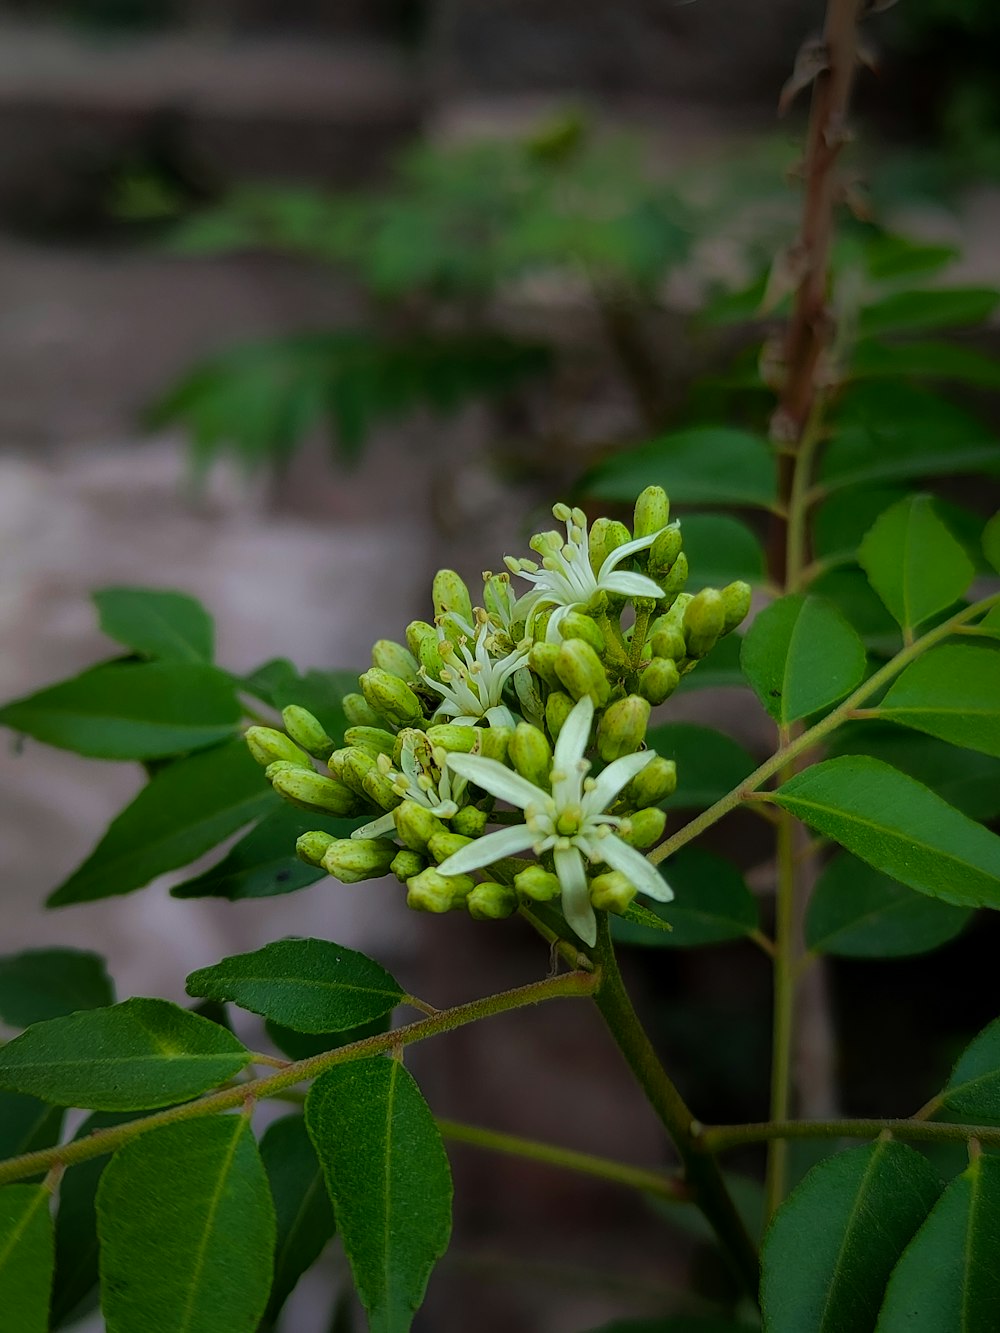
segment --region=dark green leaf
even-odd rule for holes
[[[254,952],[230,957],[213,966],[197,971],[187,978],[188,995],[226,1000],[299,1031],[317,1033],[340,1031],[371,1021],[392,1010],[405,995],[393,978],[377,963],[362,954],[320,939],[285,939],[270,944]]]
[[[877,1326],[877,1333],[981,1333],[995,1333],[1000,1305],[1000,1268],[995,1260],[1000,1244],[1000,1159],[985,1155],[972,1162],[961,1176],[952,1181],[900,1259],[890,1279]]]
[[[612,919],[612,929],[616,939],[624,943],[658,947],[679,948],[715,944],[744,937],[759,926],[759,908],[737,868],[724,858],[699,848],[689,848],[681,851],[660,868],[675,892],[673,902],[654,905],[651,914],[664,919],[672,928],[670,932],[655,931],[625,919]]]
[[[736,579],[754,584],[762,582],[765,575],[764,553],[756,536],[743,522],[724,514],[694,514],[682,516],[681,524],[685,552],[689,563],[690,574],[686,587],[691,593],[705,586],[722,587]]]
[[[859,683],[864,673],[866,658],[863,644],[853,628],[832,604],[813,596],[791,595],[776,600],[756,617],[744,640],[741,658],[743,671],[767,711],[783,726],[836,703]]]
[[[988,562],[994,570],[1000,573],[1000,510],[986,524],[982,534],[982,548]]]
[[[107,973],[104,961],[98,954],[68,949],[30,950],[0,958],[0,1019],[15,1028],[78,1011],[114,1004],[114,987]]]
[[[823,597],[836,606],[872,651],[890,654],[898,650],[901,638],[899,628],[872,587],[859,565],[851,564],[843,567],[829,570],[813,580],[812,593]]]
[[[274,659],[258,668],[243,681],[249,692],[279,710],[291,704],[296,704],[307,709],[317,717],[331,737],[340,740],[347,725],[341,704],[342,696],[359,690],[357,673],[346,671],[329,671],[309,670],[302,676],[287,659]]]
[[[353,1273],[358,1294],[369,1316],[371,1333],[407,1333],[422,1299],[433,1264],[445,1253],[450,1235],[452,1186],[448,1163],[435,1122],[414,1081],[398,1060],[381,1057],[336,1066],[317,1079],[306,1100],[306,1122],[324,1172],[340,1236]],[[345,1124],[352,1126],[349,1136],[342,1131]]]
[[[136,998],[108,1008],[89,1010],[35,1025],[0,1049],[0,1087],[30,1094],[57,1105],[104,1110],[146,1110],[186,1100],[233,1077],[249,1061],[249,1053],[228,1031],[165,1000]]]
[[[92,854],[49,898],[48,906],[59,906],[119,895],[143,887],[160,874],[182,867],[218,844],[223,839],[276,806],[280,799],[270,788],[241,738],[229,744],[176,761],[158,772],[132,802],[117,816]]]
[[[140,654],[149,658],[185,662],[211,662],[214,654],[214,627],[212,619],[200,602],[188,595],[171,590],[128,587],[110,587],[92,593],[99,615],[100,627],[105,634]]]
[[[752,1326],[720,1317],[679,1316],[675,1318],[623,1320],[604,1325],[597,1329],[591,1330],[591,1333],[754,1333]]]
[[[895,879],[930,896],[959,906],[1000,908],[1000,838],[957,811],[924,786],[878,760],[865,756],[845,756],[818,763],[784,783],[773,798],[776,802],[815,829],[837,841],[861,859]]]
[[[264,1312],[271,1282],[276,1226],[267,1178],[247,1118],[234,1115],[205,1118],[149,1131],[120,1148],[103,1173],[97,1196],[102,1302],[109,1333],[254,1333]]]
[[[296,1061],[348,1045],[372,1036],[380,1035],[389,1030],[390,1014],[386,1014],[371,1022],[338,1032],[313,1034],[299,1032],[270,1020],[265,1021],[266,1031],[277,1048],[291,1059]]]
[[[608,500],[631,502],[647,485],[663,485],[674,503],[755,505],[767,508],[775,502],[777,486],[775,457],[763,439],[746,432],[713,426],[692,428],[612,456],[584,477],[583,490]]]
[[[55,1108],[35,1098],[15,1093],[0,1092],[0,1160],[52,1146],[57,1142],[62,1126],[63,1108]]]
[[[1000,656],[992,649],[963,644],[946,644],[931,649],[908,666],[893,684],[877,709],[881,718],[924,732],[953,744],[1000,758]]]
[[[672,931],[672,925],[659,914],[634,901],[628,905],[620,918],[612,918],[612,929],[616,939],[627,943],[632,942],[642,944],[657,943],[658,941],[651,938],[651,932],[656,935]],[[629,927],[633,928],[635,939],[629,939]],[[625,933],[621,932],[620,927],[624,927]]]
[[[0,1188],[0,1328],[5,1333],[47,1333],[53,1265],[53,1227],[50,1211],[51,1195],[42,1185],[14,1184]]]
[[[303,1273],[315,1262],[334,1231],[334,1218],[318,1161],[302,1115],[296,1113],[271,1123],[261,1140],[260,1150],[269,1181],[277,1218],[277,1236],[273,1283],[266,1316],[274,1321]]]
[[[850,369],[851,379],[884,379],[895,380],[906,377],[959,382],[992,389],[1000,388],[1000,362],[976,349],[946,342],[930,342],[886,344],[864,339],[856,345]]]
[[[936,328],[950,328],[979,323],[988,318],[1000,300],[1000,294],[992,289],[955,287],[894,293],[862,308],[858,321],[858,332],[863,338],[896,332],[909,333]]]
[[[896,957],[923,953],[947,943],[961,932],[972,913],[915,893],[847,854],[840,854],[826,866],[810,900],[805,925],[806,943],[811,950],[837,956],[863,958]]]
[[[870,276],[877,281],[885,282],[900,278],[923,277],[938,272],[959,258],[960,252],[955,247],[944,244],[916,242],[909,238],[891,234],[880,234],[873,239],[865,246],[865,261]]]
[[[766,1235],[762,1252],[762,1304],[767,1333],[872,1333],[885,1287],[892,1269],[938,1197],[941,1185],[933,1169],[919,1153],[899,1142],[882,1140],[832,1156],[814,1167],[777,1212]]]
[[[706,808],[741,783],[755,768],[753,759],[739,744],[726,735],[708,728],[686,723],[672,723],[651,729],[647,737],[648,745],[664,758],[676,760],[679,787],[669,803],[676,808]]]
[[[907,493],[900,489],[888,487],[877,487],[859,491],[835,492],[817,508],[813,520],[813,538],[817,557],[831,563],[853,561],[864,537],[878,517],[892,505],[906,498]]]
[[[740,664],[740,660],[743,637],[734,631],[719,640],[706,657],[697,663],[696,667],[682,676],[679,689],[683,691],[702,688],[740,687],[746,684]]]
[[[1000,1123],[1000,1020],[995,1020],[974,1038],[956,1062],[942,1096],[939,1112],[948,1118],[969,1123]]]
[[[859,551],[859,559],[872,585],[903,630],[912,630],[933,614],[949,606],[961,597],[974,577],[975,569],[964,549],[933,511],[931,496],[911,495],[884,512],[865,536]]]
[[[232,735],[241,715],[232,678],[206,664],[167,662],[142,664],[114,663],[98,667],[0,708],[0,724],[51,745],[96,758],[127,760],[165,757],[214,745]]]

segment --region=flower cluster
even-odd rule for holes
[[[349,839],[308,832],[297,842],[298,855],[347,883],[394,873],[406,887],[409,906],[436,913],[464,907],[475,919],[503,919],[523,905],[549,903],[580,940],[594,944],[597,910],[625,912],[637,893],[665,902],[673,896],[667,882],[642,854],[663,835],[666,816],[660,807],[676,787],[676,766],[646,746],[649,713],[749,610],[750,588],[742,583],[686,594],[687,563],[679,523],[670,521],[667,495],[651,486],[636,501],[633,529],[604,517],[589,526],[583,511],[558,503],[552,513],[565,530],[539,533],[529,543],[540,560],[505,558],[506,573],[483,575],[482,605],[474,605],[467,586],[454,571],[440,570],[433,583],[434,621],[415,621],[406,628],[406,644],[379,640],[357,692],[342,700],[349,725],[340,749],[311,714],[295,705],[283,711],[284,730],[251,726],[246,741],[277,792],[303,809],[369,819]],[[513,578],[529,585],[519,597]]]

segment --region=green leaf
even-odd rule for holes
[[[317,1033],[340,1031],[369,1022],[392,1010],[405,994],[384,968],[364,955],[328,941],[316,939],[286,939],[272,943],[255,952],[232,956],[213,966],[196,971],[187,978],[188,995],[228,1001],[298,1031]]]
[[[273,1121],[261,1139],[260,1150],[269,1181],[277,1218],[277,1236],[273,1283],[266,1317],[273,1321],[304,1272],[312,1266],[334,1232],[334,1219],[319,1163],[301,1113]]]
[[[663,918],[672,928],[670,932],[656,931],[624,919],[611,918],[614,937],[623,943],[657,947],[682,948],[716,944],[744,937],[759,927],[759,909],[741,874],[732,863],[717,855],[699,848],[686,848],[661,867],[661,871],[674,890],[675,897],[672,902],[655,905],[648,914]]]
[[[89,1010],[36,1024],[0,1049],[0,1086],[13,1091],[27,1093],[57,1105],[103,1110],[147,1110],[186,1100],[233,1077],[249,1061],[249,1054],[230,1032],[167,1001],[156,999],[135,998],[107,1008]]]
[[[113,663],[93,668],[78,676],[11,703],[0,709],[0,724],[42,742],[91,757],[122,760],[160,758],[214,745],[232,735],[241,716],[232,678],[208,664],[173,663]]]
[[[0,1092],[0,1160],[53,1146],[59,1138],[63,1120],[63,1108],[55,1108],[35,1098],[16,1093]]]
[[[673,808],[700,808],[709,806],[738,785],[752,772],[755,766],[753,759],[739,744],[726,735],[708,728],[686,723],[672,723],[651,729],[647,737],[649,747],[665,758],[674,760],[677,764],[678,788],[670,803]]]
[[[836,703],[860,682],[865,670],[865,649],[856,632],[832,604],[813,596],[793,595],[780,598],[757,615],[744,640],[741,661],[744,673],[767,711],[783,726]]]
[[[885,344],[872,340],[862,340],[855,347],[850,369],[851,379],[883,379],[895,380],[906,377],[959,382],[990,389],[1000,388],[1000,361],[975,349],[948,342],[909,342],[898,344]]]
[[[933,1205],[941,1188],[935,1171],[920,1154],[900,1142],[883,1140],[837,1154],[815,1166],[776,1213],[763,1244],[761,1296],[767,1333],[866,1333],[874,1328],[885,1285],[896,1262]]]
[[[777,488],[776,458],[764,440],[747,432],[714,426],[688,429],[614,455],[587,473],[581,486],[585,493],[629,503],[648,485],[662,484],[674,503],[755,505],[766,508],[775,503]]]
[[[603,1325],[590,1333],[754,1333],[753,1326],[721,1317],[680,1316],[675,1318],[623,1320]]]
[[[359,691],[358,674],[354,672],[309,670],[302,676],[287,659],[274,659],[260,666],[243,681],[248,691],[279,711],[292,703],[307,709],[317,717],[331,737],[340,740],[347,725],[341,702],[343,695]]]
[[[773,796],[775,802],[821,833],[831,837],[868,864],[919,891],[958,906],[1000,908],[1000,838],[954,809],[925,787],[881,761],[865,756],[845,756],[818,763],[784,783]]]
[[[829,570],[814,579],[811,586],[812,593],[834,604],[859,635],[866,646],[873,652],[890,655],[899,650],[901,638],[899,628],[859,566],[852,564]]]
[[[961,545],[933,510],[931,496],[911,495],[884,512],[870,529],[860,547],[859,559],[872,585],[898,623],[906,630],[912,630],[929,617],[954,603],[965,593],[975,574],[974,566]]]
[[[269,787],[242,739],[237,739],[223,746],[179,760],[158,771],[133,801],[116,817],[92,854],[48,899],[48,906],[59,906],[124,894],[144,886],[157,876],[185,865],[217,845],[224,838],[275,807],[280,799]]]
[[[993,649],[965,644],[946,644],[931,649],[909,665],[895,681],[878,707],[879,717],[926,733],[953,744],[1000,758],[1000,657]]]
[[[1000,510],[986,524],[982,534],[982,548],[988,562],[994,570],[1000,573]]]
[[[740,660],[743,637],[738,633],[732,632],[719,640],[706,657],[699,661],[696,667],[682,675],[679,687],[681,691],[704,688],[739,687],[746,685],[740,664]]]
[[[301,1033],[270,1020],[264,1021],[268,1035],[279,1051],[296,1061],[348,1045],[372,1036],[381,1035],[390,1029],[390,1014],[386,1013],[372,1022],[338,1032],[322,1033]]]
[[[53,1225],[49,1210],[51,1199],[49,1191],[42,1185],[14,1184],[0,1188],[0,1328],[5,1333],[47,1333],[49,1325],[49,1305],[53,1266]]]
[[[98,954],[68,949],[29,950],[0,958],[0,1019],[14,1027],[26,1027],[37,1022],[82,1010],[114,1004],[114,987],[107,973],[104,961]]]
[[[1000,1301],[1000,1270],[995,1259],[1000,1245],[1000,1158],[981,1156],[950,1184],[901,1257],[891,1277],[876,1328],[878,1333],[981,1333],[994,1333]]]
[[[909,334],[915,331],[939,328],[953,328],[982,322],[990,316],[1000,299],[1000,294],[991,288],[950,288],[897,292],[861,309],[858,320],[858,333],[862,338],[897,332]]]
[[[870,276],[877,281],[883,282],[901,278],[922,277],[938,272],[959,258],[959,250],[950,245],[917,242],[905,237],[887,233],[875,236],[865,247],[865,261]]]
[[[215,866],[171,889],[171,895],[178,898],[216,897],[236,901],[292,893],[325,878],[326,871],[301,861],[295,854],[296,839],[304,832],[318,830],[339,838],[348,838],[358,822],[303,811],[282,802],[245,835]]]
[[[841,853],[826,866],[810,900],[805,923],[806,944],[813,951],[841,957],[867,958],[898,957],[930,952],[956,937],[968,922],[972,912],[915,893],[849,855]]]
[[[891,505],[906,498],[907,492],[893,487],[873,487],[858,491],[836,492],[825,500],[816,510],[813,520],[813,540],[817,557],[827,562],[838,563],[854,560],[863,538],[877,518]]]
[[[941,1098],[937,1114],[957,1121],[971,1123],[1000,1123],[1000,1018],[991,1023],[973,1039],[956,1062]]]
[[[754,532],[743,522],[724,514],[693,514],[682,516],[681,526],[685,551],[691,572],[686,587],[692,593],[705,586],[722,587],[736,579],[755,584],[761,583],[765,576],[764,552]]]
[[[445,1253],[450,1235],[452,1187],[448,1163],[434,1119],[411,1076],[398,1060],[379,1057],[334,1067],[315,1081],[306,1101],[306,1122],[324,1172],[340,1236],[352,1270],[357,1291],[369,1317],[371,1333],[406,1333],[422,1300],[433,1263]],[[350,1136],[343,1133],[344,1124],[351,1124]]]
[[[640,944],[658,943],[659,941],[651,938],[650,931],[655,935],[672,932],[672,925],[661,916],[643,905],[634,901],[627,906],[620,918],[612,918],[611,924],[616,939],[627,943],[632,942]],[[633,941],[620,934],[617,928],[622,924],[627,930],[630,926],[636,929],[636,937]]]
[[[154,659],[185,662],[211,662],[214,654],[214,625],[211,617],[199,601],[188,595],[171,590],[130,587],[111,587],[94,592],[92,596],[98,610],[100,627],[104,633],[142,656]]]
[[[109,1333],[254,1333],[267,1305],[277,1226],[266,1175],[246,1116],[228,1115],[181,1123],[147,1132],[120,1148],[102,1175],[97,1197],[102,1305]]]

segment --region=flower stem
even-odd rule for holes
[[[869,1118],[820,1121],[775,1121],[737,1125],[706,1126],[702,1132],[703,1141],[712,1152],[721,1152],[751,1144],[778,1140],[876,1138],[885,1132],[897,1139],[918,1142],[963,1142],[974,1139],[986,1146],[1000,1147],[1000,1127],[928,1122],[916,1118],[902,1119],[883,1119]]]
[[[795,932],[797,869],[795,862],[795,820],[782,810],[776,840],[777,860],[775,922],[775,947],[773,957],[773,1000],[770,1114],[773,1121],[787,1121],[790,1101],[795,991]],[[769,1146],[765,1194],[765,1217],[771,1216],[785,1195],[787,1172],[787,1141],[776,1137]],[[787,744],[787,731],[783,730],[783,736]],[[795,770],[789,765],[788,776]]]

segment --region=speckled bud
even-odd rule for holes
[[[264,768],[275,762],[286,762],[313,771],[313,766],[310,756],[285,734],[273,728],[262,726],[251,726],[245,734],[245,740],[252,756]]]
[[[510,741],[508,753],[510,761],[518,774],[536,786],[547,791],[549,786],[552,763],[552,749],[545,735],[535,726],[522,722],[516,728]]]
[[[598,708],[606,704],[610,696],[610,686],[605,669],[594,650],[583,639],[571,639],[565,641],[559,650],[556,662],[556,671],[560,681],[570,695],[577,701],[588,695]]]
[[[453,724],[438,724],[428,728],[426,735],[432,746],[441,748],[450,753],[470,753],[476,748],[478,741],[478,731],[476,727]]]
[[[636,501],[634,512],[633,532],[636,538],[649,536],[658,533],[669,523],[670,507],[668,496],[662,487],[653,485],[645,488]]]
[[[597,749],[602,760],[609,762],[639,750],[644,742],[650,715],[650,705],[645,698],[631,695],[610,705],[601,717],[597,732]]]
[[[483,573],[484,584],[483,597],[485,610],[503,625],[508,625],[513,617],[513,609],[517,599],[508,573]]]
[[[686,656],[687,648],[685,637],[679,624],[670,624],[662,628],[655,629],[650,640],[650,644],[653,656],[677,661]]]
[[[372,708],[383,714],[395,726],[412,726],[423,722],[423,710],[419,699],[404,681],[380,668],[372,668],[360,677],[361,688],[365,698]]]
[[[466,837],[473,838],[479,836],[484,830],[488,821],[486,813],[475,806],[469,805],[459,809],[449,822],[453,831]]]
[[[445,830],[445,825],[425,807],[410,800],[404,800],[395,810],[394,815],[397,831],[401,839],[409,849],[422,853],[426,853],[429,841],[434,834]]]
[[[590,882],[589,893],[591,903],[595,908],[621,914],[625,912],[638,892],[627,876],[618,871],[611,871],[594,877]]]
[[[657,579],[664,594],[664,600],[672,604],[682,592],[687,580],[689,572],[688,560],[686,554],[682,549],[677,556],[672,566],[666,575]]]
[[[712,588],[703,588],[686,607],[684,615],[684,626],[688,655],[697,658],[704,657],[716,643],[723,631],[725,620],[725,609],[721,592]]]
[[[348,839],[333,839],[322,859],[322,867],[330,875],[344,883],[355,883],[385,875],[398,851],[395,843],[386,839]]]
[[[287,733],[295,742],[312,755],[320,759],[326,759],[337,743],[327,733],[321,722],[308,710],[298,705],[286,706],[282,711],[282,718]]]
[[[518,903],[517,893],[509,887],[489,880],[475,885],[466,898],[465,904],[470,916],[478,920],[497,920],[509,917],[517,909]]]
[[[559,690],[550,694],[545,704],[545,718],[546,726],[553,741],[557,739],[562,727],[574,706],[574,700],[567,694]]]
[[[361,797],[365,795],[364,778],[368,771],[376,768],[376,758],[363,749],[354,745],[334,751],[328,762],[331,771],[337,779]]]
[[[606,649],[606,642],[604,634],[592,617],[576,611],[571,611],[559,622],[558,629],[563,639],[579,638],[588,643],[598,655],[603,655]]]
[[[392,640],[383,639],[376,641],[372,649],[372,665],[410,684],[417,683],[419,664],[415,656],[404,646]]]
[[[660,705],[676,690],[680,680],[680,674],[676,664],[671,658],[653,657],[639,678],[638,689],[640,695],[652,705]]]
[[[310,770],[290,767],[274,774],[272,781],[273,788],[285,799],[303,810],[324,812],[343,817],[357,812],[358,802],[354,793],[342,783]]]
[[[722,635],[729,634],[745,619],[750,609],[752,590],[748,583],[741,581],[736,581],[726,586],[721,592],[724,615]]]
[[[402,798],[395,790],[392,782],[385,771],[376,763],[366,771],[362,778],[362,789],[365,796],[384,811],[390,811],[400,804]]]
[[[445,829],[434,834],[428,841],[428,850],[432,858],[439,864],[472,842],[473,838]]]
[[[682,545],[682,533],[679,525],[675,523],[665,528],[655,539],[650,549],[648,564],[648,572],[654,577],[662,577],[672,569],[681,553]]]
[[[493,759],[503,764],[506,760],[510,741],[513,735],[513,728],[504,726],[496,727],[491,726],[487,728],[476,728],[479,744],[478,753],[484,757]]]
[[[677,787],[677,771],[676,762],[657,755],[631,781],[623,794],[625,801],[636,809],[654,806],[673,795]]]
[[[369,704],[361,693],[348,693],[342,698],[341,703],[348,725],[381,728],[385,726],[386,718]]]
[[[598,517],[590,527],[588,552],[593,573],[597,575],[605,559],[615,550],[631,540],[631,535],[624,523],[604,517]]]
[[[439,636],[434,626],[422,621],[413,621],[407,626],[406,637],[409,650],[417,660],[427,677],[436,682],[440,682],[444,664],[439,651]]]
[[[390,870],[400,882],[405,884],[411,878],[419,874],[426,866],[426,859],[417,852],[407,849],[400,849],[390,864]]]
[[[375,759],[380,754],[392,755],[396,741],[396,735],[381,728],[361,727],[351,727],[345,733],[344,738],[347,748],[358,747]]]
[[[528,664],[530,668],[548,687],[556,689],[560,688],[560,682],[556,670],[556,663],[560,650],[559,646],[542,642],[535,642],[530,649]]]
[[[666,813],[657,807],[647,807],[638,810],[627,818],[617,831],[620,837],[634,847],[643,850],[653,846],[662,838],[666,823]]]
[[[553,900],[561,895],[561,885],[557,876],[537,863],[533,863],[515,875],[514,882],[517,892],[523,897],[534,901],[545,902]]]
[[[335,840],[330,834],[320,831],[311,831],[303,834],[296,840],[296,854],[301,861],[316,867],[320,867],[324,856],[331,845]]]
[[[446,876],[432,868],[427,868],[407,881],[407,903],[412,909],[437,913],[444,913],[462,904],[474,886],[474,880],[468,875]]]
[[[474,625],[472,602],[467,586],[455,571],[445,569],[438,571],[433,580],[432,595],[435,616],[449,639],[456,643],[463,632],[451,618],[453,614],[470,627]]]

